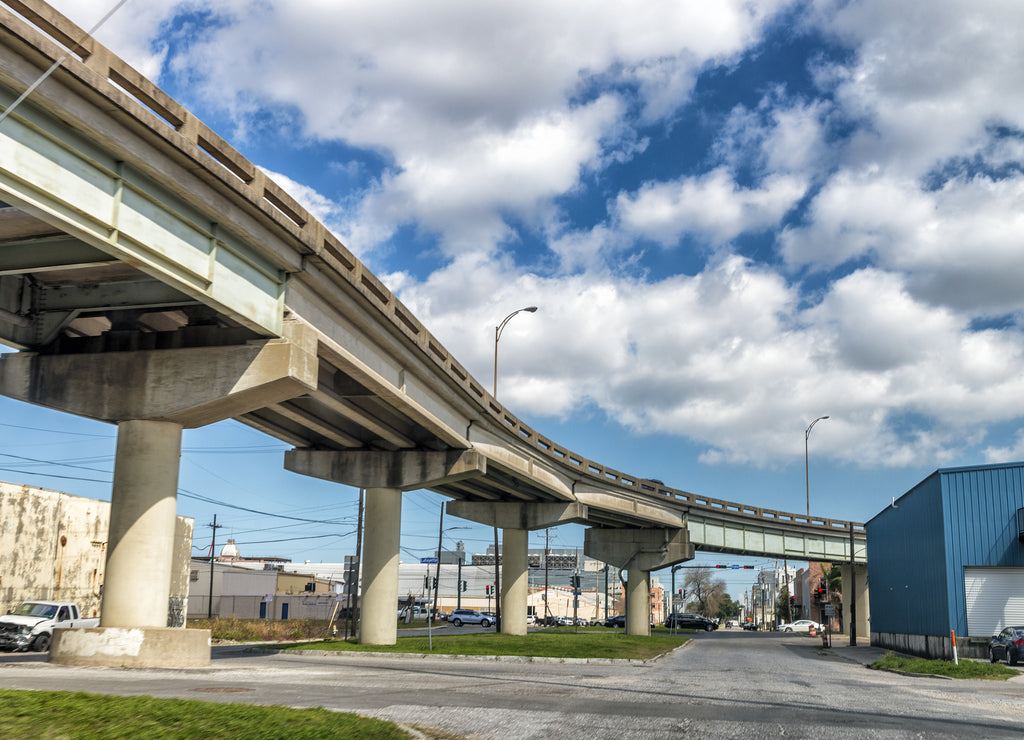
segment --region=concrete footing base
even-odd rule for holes
[[[59,664],[126,667],[204,667],[210,664],[210,630],[172,628],[99,628],[54,629],[48,662]]]

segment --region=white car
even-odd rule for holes
[[[780,625],[779,630],[786,632],[801,632],[805,633],[809,632],[812,626],[816,631],[820,631],[823,629],[822,625],[812,620],[798,620],[788,624]]]

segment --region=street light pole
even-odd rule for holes
[[[504,328],[509,321],[516,315],[521,312],[528,312],[532,313],[537,311],[539,307],[533,306],[529,306],[515,311],[506,316],[495,329],[493,378],[492,395],[497,400],[498,355],[498,343]]]
[[[809,435],[813,427],[820,421],[830,419],[828,415],[816,418],[809,424],[805,430],[805,475],[806,495],[807,517],[810,518],[809,499],[809,469],[808,446]]]
[[[503,329],[514,316],[521,312],[528,312],[533,313],[538,310],[538,306],[529,306],[512,312],[503,319],[495,328],[494,353],[493,379],[492,394],[493,398],[497,401],[498,355],[498,345]],[[500,570],[498,531],[498,527],[494,526],[495,576],[495,593],[496,631],[501,632]]]

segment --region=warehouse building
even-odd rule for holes
[[[1024,463],[1009,463],[937,470],[866,523],[872,644],[924,657],[952,659],[954,633],[960,657],[985,657],[990,636],[1007,626],[1024,625]]]

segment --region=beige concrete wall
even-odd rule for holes
[[[99,615],[106,556],[110,506],[109,502],[70,495],[62,492],[0,481],[0,613],[5,613],[26,599],[66,600],[78,603],[85,616],[91,617]],[[171,595],[184,603],[188,596],[193,520],[177,516],[174,543]]]

